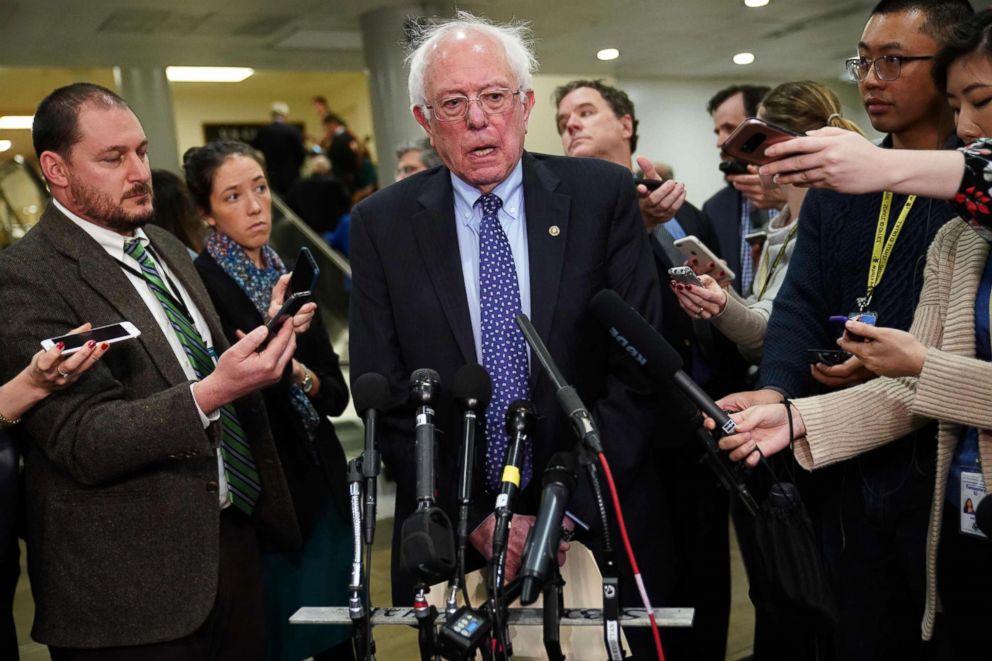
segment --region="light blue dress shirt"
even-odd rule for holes
[[[473,332],[477,361],[482,364],[481,317],[479,290],[479,264],[480,260],[479,229],[482,217],[481,208],[474,204],[482,194],[478,189],[462,180],[452,173],[451,178],[454,194],[454,207],[458,243],[465,289]],[[515,265],[520,293],[522,311],[529,319],[531,306],[528,243],[527,239],[522,170],[522,160],[516,166],[505,180],[491,191],[503,201],[499,214],[499,222],[509,242]]]

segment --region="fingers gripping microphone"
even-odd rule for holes
[[[552,457],[544,473],[540,505],[535,524],[532,528],[525,546],[520,574],[523,581],[520,601],[522,605],[529,605],[536,601],[558,560],[558,550],[561,534],[561,522],[571,495],[576,486],[576,460],[573,453],[560,452]]]
[[[373,544],[377,512],[377,480],[380,469],[380,456],[376,446],[377,434],[377,423],[380,413],[390,406],[390,390],[387,380],[381,374],[369,372],[360,376],[355,380],[352,390],[355,408],[364,421],[365,433],[365,446],[361,458],[361,470],[365,483],[365,495],[363,513],[365,544]]]

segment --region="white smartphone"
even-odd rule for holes
[[[86,343],[92,340],[98,343],[113,343],[138,337],[141,333],[131,322],[121,322],[92,329],[88,331],[51,338],[42,341],[41,346],[47,351],[60,342],[65,345],[60,355],[70,355],[85,347]]]
[[[690,235],[674,241],[675,246],[687,259],[696,258],[703,262],[707,262],[711,261],[717,264],[722,264],[721,260],[704,244],[694,235]],[[732,282],[736,277],[734,272],[728,267],[724,265],[723,270],[726,274],[718,279],[722,283]]]

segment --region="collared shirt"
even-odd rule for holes
[[[457,235],[463,276],[478,362],[482,364],[481,319],[481,309],[479,293],[480,227],[482,216],[481,208],[474,204],[483,193],[451,173],[451,179],[454,192],[454,207]],[[531,301],[529,271],[529,260],[524,201],[522,161],[519,161],[508,177],[491,191],[503,201],[498,215],[501,226],[507,237],[514,260],[520,292],[521,311],[530,318]]]
[[[122,268],[123,272],[155,319],[186,376],[191,380],[198,380],[194,370],[161,304],[141,276]],[[124,251],[126,237],[83,219],[69,210],[53,198],[52,202],[58,210],[98,243],[111,257],[140,271],[140,264]],[[159,259],[154,259],[168,288],[179,290],[170,292],[185,303],[204,342],[212,350],[212,337],[204,317],[196,307],[188,293],[168,267]],[[222,459],[217,452],[221,506],[229,505],[229,495]],[[193,398],[204,429],[220,418],[219,410],[207,415]],[[137,238],[146,249],[151,242],[142,229],[136,228],[133,238]]]

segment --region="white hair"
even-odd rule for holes
[[[464,11],[458,11],[454,18],[413,26],[410,41],[410,52],[405,60],[410,68],[408,83],[410,99],[412,107],[427,105],[425,82],[426,72],[430,64],[431,55],[439,43],[447,37],[457,32],[470,32],[490,37],[502,45],[508,66],[516,78],[520,91],[532,90],[532,76],[538,65],[533,49],[532,31],[526,22],[498,24]]]

